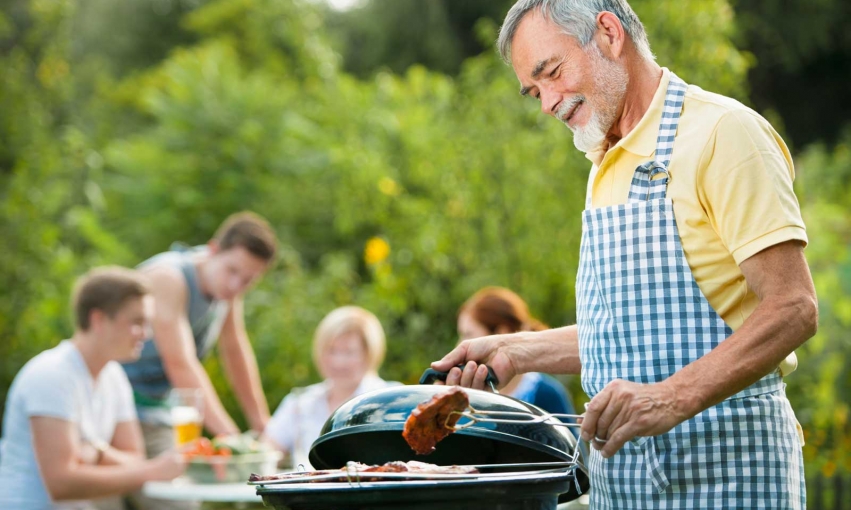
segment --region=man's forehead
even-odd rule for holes
[[[552,58],[565,54],[579,47],[578,41],[574,38],[565,34],[556,24],[542,16],[538,10],[529,13],[522,19],[512,40],[511,51],[511,64],[520,79],[529,78]]]
[[[224,261],[226,265],[243,270],[250,271],[265,271],[268,267],[270,262],[254,254],[243,246],[234,246],[225,250],[219,251],[216,255],[220,260]]]
[[[113,318],[123,317],[132,319],[141,314],[147,316],[152,315],[155,307],[155,301],[153,295],[147,294],[143,296],[133,297],[126,299],[116,311]]]

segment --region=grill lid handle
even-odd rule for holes
[[[437,380],[446,381],[449,372],[443,372],[428,368],[424,372],[419,381],[419,384],[424,385],[431,385]],[[488,375],[485,381],[494,393],[498,393],[497,388],[499,381],[495,373],[491,367],[487,365]],[[456,366],[463,371],[465,364],[460,364]]]

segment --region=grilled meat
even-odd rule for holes
[[[453,412],[462,412],[469,407],[469,400],[467,394],[458,387],[453,387],[444,392],[434,396],[428,401],[420,404],[411,413],[406,421],[402,435],[414,451],[421,455],[427,455],[435,450],[435,445],[454,431],[454,427],[461,415],[452,415]]]
[[[474,474],[479,472],[476,468],[465,466],[440,466],[414,461],[404,462],[396,461],[374,466],[370,466],[363,464],[351,462],[347,467],[336,470],[328,470],[270,475],[264,475],[250,474],[249,481],[254,482],[295,479],[304,477],[331,474],[336,474],[340,476],[319,480],[311,480],[310,483],[333,482],[344,482],[355,477],[361,482],[382,481],[381,477],[374,477],[364,476],[365,473],[388,472],[407,472],[421,474]]]

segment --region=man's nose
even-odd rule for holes
[[[558,107],[561,101],[561,95],[548,91],[542,89],[540,93],[541,107],[542,113],[549,115],[556,116]]]

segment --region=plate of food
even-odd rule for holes
[[[249,433],[239,435],[219,436],[211,440],[201,437],[183,448],[187,459],[187,468],[184,476],[194,483],[204,484],[221,483],[244,483],[251,474],[269,475],[276,472],[278,463],[282,457],[282,453],[270,445],[259,441]]]

